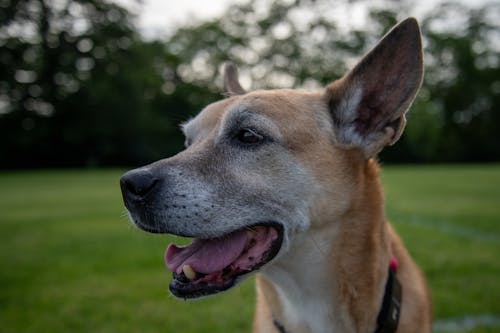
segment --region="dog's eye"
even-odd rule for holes
[[[246,129],[241,129],[237,134],[237,139],[241,142],[247,144],[253,144],[261,142],[263,140],[263,136],[250,129],[244,128]]]

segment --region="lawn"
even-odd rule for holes
[[[3,332],[250,332],[254,300],[253,280],[249,280],[226,294],[193,302],[180,301],[167,294],[170,277],[163,264],[163,252],[169,241],[168,236],[147,234],[136,229],[128,222],[122,203],[118,183],[122,170],[55,170],[51,171],[0,172],[0,256],[2,267],[0,271],[0,321]],[[498,332],[500,328],[500,165],[485,166],[386,166],[383,173],[386,190],[388,216],[427,275],[434,299],[434,313],[437,323],[435,332]]]

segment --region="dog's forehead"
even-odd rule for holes
[[[274,90],[259,90],[241,96],[238,105],[240,109],[244,109],[265,115],[277,121],[294,119],[301,120],[313,117],[318,106],[322,104],[318,94],[299,90],[285,89],[278,89]]]
[[[195,135],[206,134],[216,128],[220,127],[221,123],[232,120],[244,117],[246,118],[251,117],[258,119],[266,118],[274,123],[284,130],[288,129],[294,131],[297,125],[301,125],[301,127],[315,128],[330,131],[332,127],[330,118],[325,104],[320,93],[286,89],[281,89],[277,90],[260,90],[248,93],[244,95],[234,96],[211,104],[206,107],[194,118],[182,126],[186,137],[194,137]]]

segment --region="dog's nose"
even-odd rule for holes
[[[155,185],[158,181],[158,178],[154,177],[152,173],[145,169],[135,169],[124,174],[121,179],[120,182],[122,193],[125,196],[131,195],[135,198],[140,198],[145,196]]]

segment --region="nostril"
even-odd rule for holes
[[[158,178],[154,177],[150,171],[143,169],[138,169],[127,172],[122,178],[120,182],[122,188],[122,192],[127,192],[133,194],[137,196],[143,196],[149,192],[154,186],[157,182]]]

